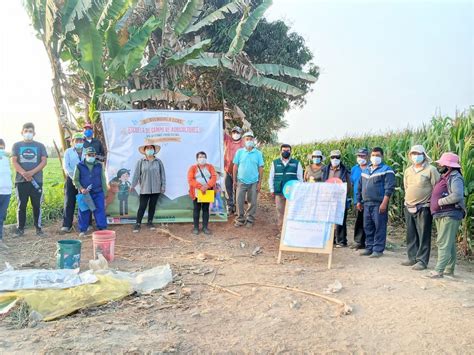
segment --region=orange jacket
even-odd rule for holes
[[[196,189],[200,189],[202,186],[196,179],[195,177],[197,172],[198,172],[198,168],[197,164],[190,166],[188,173],[189,194],[192,200],[196,199],[195,191]],[[208,182],[208,184],[209,188],[213,188],[216,184],[217,178],[216,172],[214,168],[211,164],[206,164],[206,168],[207,168],[211,175],[211,177]]]

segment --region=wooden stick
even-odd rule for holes
[[[290,291],[297,292],[321,298],[327,301],[338,305],[342,307],[341,313],[346,315],[352,313],[352,308],[344,302],[335,298],[320,294],[313,292],[303,290],[286,286],[275,285],[271,284],[267,284],[255,282],[249,282],[245,283],[222,286],[224,287],[228,287],[251,286],[257,286],[273,288],[282,289]]]
[[[187,240],[183,238],[179,237],[175,235],[169,231],[165,229],[160,228],[156,230],[158,231],[156,232],[160,232],[167,235],[171,238],[187,243],[193,243],[189,240]]]
[[[233,295],[238,297],[242,297],[239,293],[235,292],[224,287],[213,283],[205,283],[205,285],[207,285],[217,290],[229,293]]]

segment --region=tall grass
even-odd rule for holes
[[[389,213],[393,220],[402,220],[404,195],[403,186],[403,172],[409,166],[409,162],[407,153],[412,145],[421,144],[425,147],[429,156],[434,160],[438,160],[442,153],[450,151],[459,155],[461,159],[462,171],[466,184],[466,194],[467,216],[463,222],[461,237],[465,251],[472,253],[474,249],[474,239],[473,235],[474,223],[474,139],[473,131],[474,123],[474,106],[464,112],[456,114],[454,118],[437,116],[433,118],[429,124],[424,125],[420,128],[412,130],[408,129],[400,132],[390,132],[384,135],[377,135],[373,136],[367,135],[354,138],[349,137],[344,139],[318,142],[293,147],[293,155],[305,165],[309,164],[308,155],[315,149],[321,150],[327,157],[332,149],[339,149],[342,153],[342,160],[346,166],[351,167],[356,163],[355,156],[356,150],[363,147],[370,148],[381,146],[385,152],[385,162],[396,170],[397,187],[393,197]],[[265,176],[269,175],[271,161],[279,155],[279,146],[269,146],[262,149],[265,156]]]

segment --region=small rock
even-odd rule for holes
[[[328,294],[332,293],[336,293],[340,291],[343,287],[340,281],[339,280],[335,280],[334,283],[328,285],[327,288],[324,289],[324,292]]]
[[[243,250],[246,246],[246,243],[242,241],[240,241],[240,246]]]
[[[191,316],[194,318],[200,317],[202,315],[198,312],[195,312],[194,314],[193,312]]]
[[[463,302],[462,305],[462,307],[467,308],[473,308],[474,306],[474,302]]]
[[[299,309],[301,307],[301,303],[295,300],[293,300],[290,304],[290,308],[293,309]]]
[[[186,296],[190,296],[192,292],[191,288],[185,287],[181,289],[181,291],[182,295]]]
[[[262,247],[258,246],[253,250],[252,255],[253,256],[255,256],[262,253],[263,252]]]

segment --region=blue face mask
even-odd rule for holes
[[[312,161],[314,164],[320,164],[321,162],[321,158],[317,157],[315,158],[313,158]]]
[[[255,147],[255,142],[252,140],[248,141],[247,142],[246,140],[245,145],[247,148],[251,148]]]
[[[149,149],[145,150],[145,152],[147,156],[151,156],[155,155],[155,150],[153,149]]]
[[[82,143],[76,143],[75,146],[75,148],[79,150],[82,149],[84,144]]]
[[[86,162],[91,164],[95,162],[96,158],[92,156],[87,156],[86,158]]]
[[[84,131],[84,136],[88,138],[91,138],[93,135],[93,130],[89,129],[88,129]]]
[[[424,160],[424,155],[412,155],[412,160],[414,164],[421,164]]]
[[[6,155],[5,149],[1,148],[0,149],[0,158]]]

